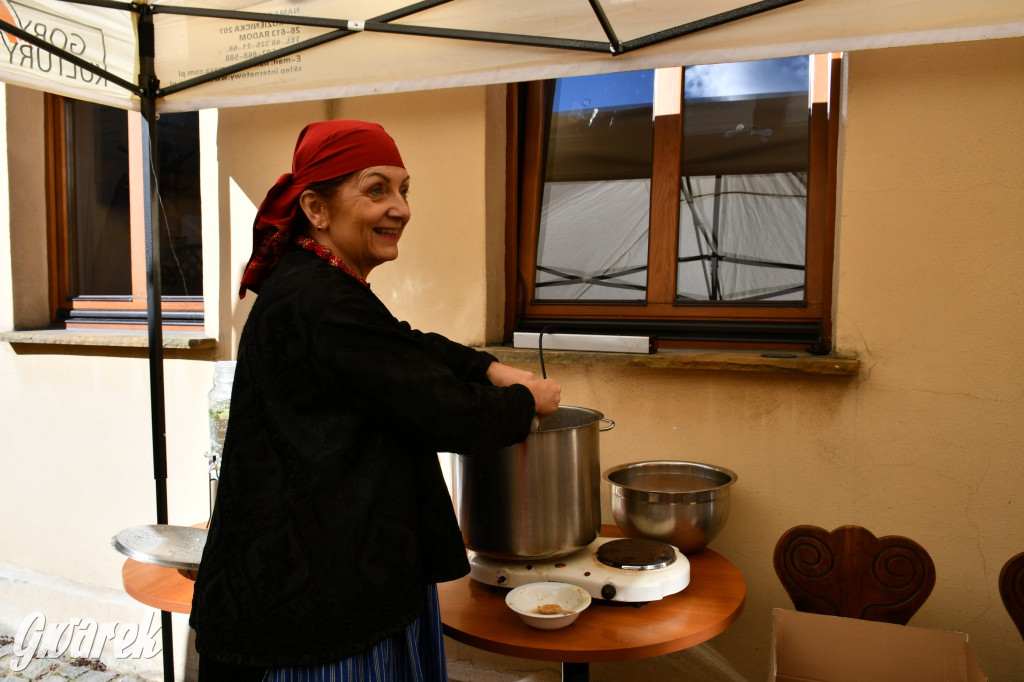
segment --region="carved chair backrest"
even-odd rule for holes
[[[1001,570],[999,578],[999,588],[1001,597],[1005,607],[1023,639],[1024,637],[1024,551],[1008,560]]]
[[[774,553],[775,571],[797,610],[801,611],[905,625],[925,602],[935,585],[935,564],[923,547],[911,539],[900,536],[886,536],[879,538],[860,526],[842,526],[831,532],[815,526],[801,525],[788,530],[777,542]]]

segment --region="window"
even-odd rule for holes
[[[511,127],[518,151],[512,175],[517,182],[509,244],[516,267],[509,284],[509,330],[638,334],[657,337],[661,346],[782,347],[827,352],[829,344],[836,143],[838,128],[838,56],[815,56],[566,78],[514,87],[517,114]]]
[[[145,328],[147,320],[144,203],[142,185],[142,122],[140,114],[48,94],[46,103],[48,210],[50,241],[51,318],[64,327]],[[162,307],[164,329],[192,329],[203,324],[198,113],[161,114],[156,125],[158,205],[160,220],[153,226],[160,243]]]

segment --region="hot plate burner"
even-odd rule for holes
[[[626,538],[609,541],[597,548],[596,556],[599,562],[614,568],[643,571],[663,568],[672,564],[676,559],[676,550],[670,545],[661,541],[639,538]]]

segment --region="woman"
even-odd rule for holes
[[[399,241],[410,216],[407,195],[410,179],[395,143],[379,125],[356,121],[310,123],[298,137],[291,173],[281,177],[262,203],[254,224],[254,251],[243,275],[241,296],[247,289],[259,294],[241,334],[217,501],[194,592],[191,624],[195,628],[201,681],[349,679],[389,681],[447,679],[435,585],[468,573],[465,550],[435,452],[495,449],[526,439],[533,417],[556,411],[561,394],[557,384],[502,364],[489,355],[397,322],[365,282],[373,267],[397,258]]]

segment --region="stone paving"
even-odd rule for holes
[[[11,663],[17,660],[14,649],[14,637],[7,635],[0,635],[0,682],[20,682],[35,681],[56,682],[71,680],[78,682],[154,682],[149,678],[144,678],[111,670],[101,661],[81,658],[74,659],[66,655],[58,658],[33,658],[24,670],[17,672],[12,670]]]

